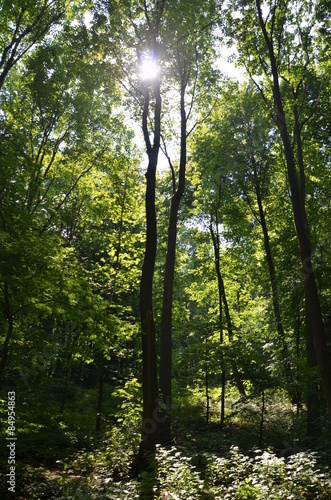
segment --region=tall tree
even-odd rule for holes
[[[218,285],[220,317],[220,337],[221,345],[223,342],[223,323],[221,317],[223,308],[222,307],[223,303],[230,345],[233,341],[234,337],[232,324],[229,307],[226,295],[223,277],[222,276],[220,262],[220,240],[218,219],[218,215],[216,210],[215,218],[215,222],[211,218],[210,229],[211,237],[213,245],[215,257],[215,266]],[[233,375],[239,392],[243,397],[246,397],[246,392],[235,358],[231,362]],[[224,394],[224,382],[223,380],[225,376],[222,371],[222,389]],[[223,412],[223,422],[221,416],[221,423],[224,423],[224,409]]]
[[[232,167],[234,171],[233,175],[248,204],[253,216],[261,226],[271,288],[272,301],[278,336],[278,343],[281,350],[285,376],[289,385],[293,384],[287,341],[282,321],[279,294],[280,296],[280,289],[277,277],[274,258],[265,211],[266,197],[271,190],[273,163],[273,147],[274,131],[267,117],[261,114],[259,107],[259,96],[250,86],[244,85],[238,97],[241,101],[241,105],[229,106],[228,115],[223,127],[235,127],[235,143],[232,147],[237,148],[237,155],[238,165]],[[250,193],[252,187],[254,193]]]
[[[171,389],[172,375],[172,324],[173,294],[178,218],[180,203],[184,193],[185,185],[187,157],[187,141],[190,134],[195,128],[194,108],[203,102],[206,110],[206,98],[208,87],[213,79],[212,66],[212,36],[215,20],[216,2],[201,2],[194,4],[184,1],[179,3],[170,3],[165,22],[168,46],[167,50],[168,62],[174,83],[178,89],[179,101],[180,142],[179,147],[180,154],[177,183],[174,166],[170,157],[165,149],[172,175],[172,192],[169,215],[166,258],[164,275],[161,326],[160,361],[160,394],[162,403],[161,412],[161,435],[162,441],[166,442],[171,439],[171,407],[172,393]],[[210,80],[207,84],[206,77],[209,73]]]
[[[143,356],[143,409],[142,438],[139,453],[142,459],[142,452],[155,450],[155,446],[159,439],[158,416],[158,387],[156,341],[153,307],[153,279],[157,246],[157,222],[155,204],[156,172],[161,139],[161,84],[160,75],[157,71],[143,82],[143,100],[142,127],[148,160],[148,165],[146,175],[146,194],[145,198],[146,218],[146,242],[140,286],[140,308]],[[145,34],[139,32],[139,26],[132,20],[140,45],[138,51],[138,55],[141,61],[145,60],[158,67],[160,48],[159,44],[160,28],[166,1],[164,0],[148,6],[146,2],[143,3],[143,9],[146,26]],[[153,109],[152,116],[152,132],[149,127],[151,100],[151,93],[153,97],[152,105]]]
[[[307,123],[312,117],[319,100],[319,94],[315,95],[312,103],[307,101],[307,90],[308,76],[314,69],[314,37],[313,28],[315,20],[315,2],[296,2],[277,0],[270,3],[257,0],[248,2],[232,2],[233,13],[237,8],[241,14],[233,23],[234,31],[238,41],[238,47],[247,69],[261,93],[263,99],[278,129],[281,139],[287,167],[294,221],[298,241],[305,286],[305,294],[311,325],[312,336],[324,394],[330,416],[331,416],[331,365],[315,274],[312,264],[311,238],[306,208],[306,172],[302,146],[302,131]],[[259,30],[252,29],[258,24]]]
[[[236,216],[250,219],[254,226],[253,233],[249,238],[256,248],[260,247],[259,241],[263,238],[269,275],[260,275],[265,285],[271,283],[271,296],[278,335],[277,344],[283,356],[279,361],[285,368],[287,385],[291,380],[291,373],[289,355],[280,313],[279,292],[276,273],[262,200],[262,196],[266,196],[270,190],[275,161],[273,157],[272,144],[273,132],[266,117],[261,115],[258,97],[244,85],[240,88],[235,82],[230,82],[222,88],[222,97],[210,120],[196,139],[195,155],[205,196],[208,201],[207,208],[212,218],[211,233],[216,261],[216,269],[220,284],[220,297],[223,302],[228,332],[232,343],[233,329],[224,289],[221,269],[217,263],[220,255],[220,230],[226,234],[228,230],[225,224],[233,228],[231,232],[238,241],[241,249],[244,235],[233,215],[229,220],[230,213],[238,202],[238,196],[241,205],[246,202],[243,213]],[[232,370],[236,378],[239,392],[244,393],[238,370],[234,364]],[[227,242],[230,248],[234,246],[234,239]],[[263,249],[260,250],[259,259],[263,256]]]

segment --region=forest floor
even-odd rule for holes
[[[155,456],[151,458],[149,470],[135,477],[130,470],[133,457],[139,443],[138,422],[125,422],[109,425],[101,432],[76,431],[67,427],[47,427],[18,436],[15,487],[15,496],[3,483],[0,488],[0,498],[5,499],[27,500],[34,499],[114,499],[162,499],[255,499],[259,500],[298,499],[331,499],[331,427],[325,420],[322,435],[318,438],[305,437],[305,412],[298,417],[288,409],[281,414],[272,415],[270,408],[261,434],[258,415],[247,412],[228,419],[223,428],[215,422],[208,424],[198,419],[188,420],[179,415],[173,426],[173,445],[168,447],[158,447]],[[3,477],[8,473],[8,462],[3,458],[0,464]]]

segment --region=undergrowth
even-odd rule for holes
[[[20,500],[27,499],[55,498],[64,500],[93,499],[123,500],[128,499],[176,499],[180,500],[213,499],[297,500],[302,499],[313,500],[317,499],[324,500],[331,498],[331,477],[329,469],[324,465],[320,465],[321,456],[311,451],[302,451],[286,457],[280,457],[270,450],[255,449],[250,453],[243,453],[238,446],[231,446],[224,455],[208,452],[195,453],[191,448],[173,446],[169,448],[158,446],[155,455],[151,460],[149,470],[137,477],[131,477],[130,467],[135,447],[128,445],[125,434],[117,427],[107,434],[98,449],[93,451],[81,450],[71,462],[60,464],[57,471],[48,471],[29,467],[25,469],[26,485],[16,498]]]
[[[174,444],[168,447],[158,446],[155,455],[149,458],[149,469],[138,476],[132,475],[131,466],[139,445],[140,415],[134,402],[123,397],[118,419],[106,422],[103,433],[89,433],[80,427],[77,431],[62,422],[47,429],[43,427],[27,434],[18,434],[17,490],[15,500],[53,499],[68,500],[127,500],[131,499],[148,500],[215,500],[219,499],[258,500],[329,500],[331,496],[331,482],[329,449],[331,432],[325,423],[323,436],[318,440],[308,440],[303,434],[304,418],[294,421],[288,408],[284,409],[277,420],[272,410],[267,413],[263,444],[258,447],[258,426],[246,419],[242,412],[240,422],[228,420],[222,429],[217,423],[206,426],[201,419],[192,421],[174,416]],[[5,500],[9,498],[4,483],[0,487],[0,497]],[[7,463],[1,462],[0,467],[5,476],[7,472]],[[189,407],[186,415],[191,415]]]

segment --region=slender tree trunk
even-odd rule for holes
[[[222,352],[221,359],[221,369],[222,367],[221,376],[221,416],[220,423],[222,428],[224,426],[225,414],[225,395],[226,377],[226,373],[224,365],[224,356]],[[224,342],[223,327],[223,309],[222,305],[221,284],[218,279],[218,288],[219,310],[219,314],[220,336],[220,341],[221,347]],[[218,240],[218,250],[217,254],[218,256],[217,260],[219,269],[219,238]],[[216,271],[217,273],[217,266]],[[216,260],[215,263],[216,265]]]
[[[254,155],[252,155],[252,161],[254,172],[254,181],[259,211],[260,221],[262,228],[264,240],[264,245],[266,253],[272,292],[274,314],[277,326],[278,338],[280,344],[284,367],[284,371],[288,382],[293,383],[293,378],[289,358],[288,348],[285,337],[285,334],[281,318],[279,301],[278,298],[278,290],[276,273],[272,256],[268,231],[263,208],[259,179],[257,173],[256,164]]]
[[[0,379],[2,379],[5,371],[8,357],[10,340],[11,340],[13,333],[14,322],[13,317],[11,312],[9,292],[8,285],[9,284],[5,283],[3,289],[4,294],[5,314],[8,323],[7,332],[4,343],[2,349],[2,353],[0,367]]]
[[[158,393],[157,356],[152,294],[157,242],[157,225],[155,205],[156,172],[160,143],[160,121],[161,105],[160,82],[157,78],[154,84],[154,95],[155,99],[154,110],[154,134],[153,147],[150,141],[148,129],[149,89],[145,88],[143,118],[143,129],[148,159],[148,166],[146,174],[146,194],[145,198],[146,214],[146,242],[140,288],[140,303],[143,373],[143,413],[141,443],[136,464],[141,460],[144,452],[154,452],[156,444],[159,440],[158,411]]]
[[[63,415],[65,403],[66,402],[67,394],[68,379],[69,375],[67,371],[66,370],[64,385],[62,392],[61,398],[60,411],[60,415]]]
[[[274,101],[277,112],[277,125],[281,136],[286,160],[288,177],[290,188],[295,227],[298,239],[301,260],[305,282],[305,298],[308,304],[308,314],[310,318],[315,351],[316,356],[319,368],[323,391],[327,406],[330,418],[331,418],[331,361],[327,343],[320,304],[314,272],[312,267],[311,256],[310,236],[304,198],[302,198],[302,183],[304,179],[301,177],[301,187],[298,181],[293,150],[288,131],[286,118],[283,106],[279,83],[279,78],[277,65],[272,42],[268,35],[262,15],[260,0],[256,0],[256,4],[260,23],[264,38],[269,54],[273,79],[273,93]],[[300,175],[303,174],[300,164]]]
[[[148,165],[146,175],[146,193],[145,198],[146,220],[146,241],[140,287],[140,307],[142,350],[142,375],[143,407],[141,441],[138,453],[134,459],[132,469],[137,472],[145,470],[147,466],[146,452],[154,455],[156,445],[159,441],[159,414],[157,360],[156,340],[153,307],[153,282],[157,245],[157,225],[155,201],[156,173],[161,135],[161,104],[160,77],[156,76],[153,81],[145,84],[144,95],[144,106],[142,116],[142,127],[148,160]],[[155,26],[152,22],[145,8],[145,17],[153,39],[153,53],[156,59],[158,58],[158,34],[165,4],[165,0],[161,0],[155,13]],[[150,94],[153,90],[154,100],[154,124],[152,132],[153,144],[150,140],[149,123]]]
[[[210,406],[209,385],[209,378],[208,351],[208,334],[206,334],[205,341],[206,342],[205,347],[205,384],[206,404],[206,425],[210,424],[209,423],[210,413]]]
[[[99,356],[98,365],[98,400],[97,405],[96,426],[96,431],[99,432],[101,428],[101,416],[102,408],[103,394],[104,372],[104,356],[102,352]]]
[[[72,330],[71,322],[70,322],[66,325],[67,333],[67,351],[65,367],[65,378],[64,385],[62,393],[60,409],[60,414],[62,415],[64,411],[64,409],[65,403],[67,399],[68,387],[68,383],[71,375],[71,371],[70,364],[72,356],[71,352]]]
[[[225,393],[226,377],[226,373],[224,368],[222,366],[221,379],[221,416],[220,421],[221,429],[224,425],[225,415]]]
[[[225,315],[227,323],[229,341],[232,342],[233,338],[233,334],[232,323],[228,305],[223,280],[220,269],[220,258],[219,237],[217,228],[216,230],[216,235],[214,231],[212,221],[210,225],[210,230],[214,248],[215,261],[215,265],[218,283],[220,310],[221,312],[222,304],[223,302]],[[246,398],[246,393],[245,388],[243,383],[235,360],[232,360],[231,362],[233,374],[239,393]],[[216,228],[218,225],[218,220],[216,216]]]
[[[263,438],[264,423],[265,409],[265,392],[263,388],[262,393],[262,399],[261,416],[259,434],[259,446],[262,446]]]
[[[295,399],[297,407],[297,416],[298,418],[300,413],[301,407],[302,397],[300,385],[299,381],[300,365],[299,367],[300,353],[300,346],[301,342],[300,329],[301,324],[300,311],[300,306],[298,301],[297,314],[296,337],[296,384],[297,388],[295,396]]]
[[[312,322],[309,307],[309,301],[305,282],[305,318],[306,340],[306,355],[308,372],[307,389],[307,431],[309,435],[320,436],[322,431],[320,417],[319,381],[316,378],[318,366],[314,345],[314,335]],[[303,206],[303,210],[305,210],[306,187],[304,165],[302,146],[301,133],[299,122],[299,114],[298,107],[296,102],[297,98],[297,94],[293,90],[293,95],[295,102],[293,109],[295,124],[295,128],[294,132],[297,148],[297,157],[299,168],[299,175],[300,181],[299,188],[301,201]],[[309,228],[307,222],[307,236],[310,244]]]
[[[140,289],[140,307],[142,340],[143,362],[143,415],[142,438],[141,448],[152,452],[158,439],[158,433],[157,424],[155,417],[158,411],[157,359],[154,318],[153,310],[152,295],[153,280],[156,252],[157,233],[155,207],[155,176],[156,164],[154,155],[152,155],[146,176],[147,181],[146,198],[146,216],[147,226],[145,255],[142,269],[142,273]]]
[[[163,290],[163,300],[161,322],[160,364],[160,398],[161,402],[160,411],[160,428],[161,432],[160,436],[163,443],[171,442],[171,418],[172,396],[171,386],[172,374],[172,320],[174,275],[176,244],[177,232],[177,223],[179,203],[179,198],[176,194],[172,198],[171,202],[169,219],[167,248]]]
[[[161,323],[160,364],[160,393],[161,399],[160,418],[161,442],[166,443],[171,441],[171,418],[172,396],[171,386],[172,374],[172,324],[173,294],[175,263],[178,213],[181,199],[184,193],[185,185],[185,174],[187,157],[186,146],[187,137],[186,126],[186,116],[184,99],[186,85],[185,80],[182,76],[181,91],[181,137],[180,160],[178,186],[176,191],[175,185],[173,168],[171,162],[170,163],[173,175],[173,194],[170,207],[167,246],[166,261],[164,279],[163,298]]]
[[[226,374],[224,366],[224,357],[222,352],[221,357],[221,413],[220,424],[222,428],[224,426],[225,412],[225,392],[226,378]],[[221,347],[224,341],[223,328],[223,315],[222,292],[221,281],[222,280],[218,279],[218,292],[219,314],[220,340]],[[217,277],[219,277],[220,271],[220,261],[219,238],[215,239],[215,234],[213,233],[212,220],[210,230],[213,242],[215,259],[215,266]]]
[[[312,326],[307,301],[305,306],[306,312],[305,317],[306,323],[305,327],[306,331],[306,354],[308,374],[307,379],[307,431],[308,435],[317,437],[321,435],[322,430],[320,416],[320,406],[318,372],[318,366],[315,353]]]

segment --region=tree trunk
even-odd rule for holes
[[[219,240],[218,229],[216,229],[216,235],[214,231],[212,221],[210,225],[210,230],[214,248],[215,261],[215,265],[218,283],[220,310],[221,312],[222,304],[223,302],[228,331],[228,333],[230,344],[233,339],[233,332],[231,318],[227,301],[225,291],[224,284],[221,273],[220,268],[220,257]],[[231,360],[233,374],[239,393],[246,398],[246,394],[244,385],[242,381],[241,376],[238,370],[237,365],[235,360]],[[218,226],[218,220],[216,216],[216,226]]]
[[[153,451],[157,440],[157,424],[155,420],[158,410],[157,358],[156,347],[155,330],[152,300],[152,292],[154,268],[155,263],[157,235],[155,207],[155,177],[156,163],[150,160],[146,177],[147,181],[146,200],[146,216],[147,226],[145,256],[142,269],[142,273],[140,289],[140,306],[142,341],[143,363],[143,412],[142,441],[141,445],[144,450]]]
[[[288,177],[290,188],[295,227],[298,239],[299,248],[305,283],[305,297],[308,304],[308,314],[310,318],[316,356],[318,364],[324,394],[330,418],[331,418],[331,362],[325,332],[320,304],[314,272],[312,266],[309,228],[305,206],[305,201],[301,194],[303,178],[301,178],[301,187],[298,181],[293,150],[290,139],[280,91],[278,70],[272,42],[266,30],[266,26],[263,20],[260,0],[256,0],[256,2],[260,24],[268,51],[270,60],[273,80],[273,93],[274,101],[277,113],[277,125],[281,136],[286,160]],[[304,173],[300,171],[301,176]]]
[[[225,393],[226,377],[226,373],[224,368],[222,366],[221,381],[221,391],[222,389],[221,396],[221,413],[220,424],[222,428],[224,426],[225,414]]]
[[[318,368],[314,346],[313,334],[308,305],[306,300],[305,310],[306,309],[305,319],[306,323],[306,355],[308,375],[307,376],[307,431],[308,435],[317,437],[320,436],[322,431],[320,417],[320,404],[319,391]]]
[[[209,370],[208,361],[208,334],[206,334],[205,341],[205,385],[206,405],[206,425],[210,424],[209,423],[210,413],[210,406],[209,385],[209,373],[208,368]]]
[[[104,376],[103,378],[104,370],[104,356],[102,352],[99,356],[98,369],[98,400],[97,405],[96,426],[96,431],[99,432],[101,428],[101,413],[102,409],[103,393],[103,388]]]
[[[179,177],[177,191],[175,187],[174,174],[171,162],[169,160],[173,175],[173,194],[170,207],[167,246],[166,261],[164,279],[163,298],[161,323],[160,364],[160,397],[161,401],[160,414],[160,435],[162,443],[167,443],[171,441],[171,418],[172,396],[171,386],[172,374],[172,324],[173,294],[174,276],[176,249],[177,229],[178,211],[185,187],[185,174],[187,157],[186,146],[187,137],[185,104],[184,100],[186,84],[184,78],[182,78],[181,89],[181,143],[180,156]]]
[[[259,432],[259,446],[262,446],[263,442],[263,435],[264,425],[265,407],[265,392],[263,388],[262,393],[262,401],[261,412],[261,416]]]
[[[154,455],[156,445],[159,441],[159,419],[158,412],[159,406],[158,393],[157,355],[154,316],[153,311],[153,282],[157,245],[157,224],[155,202],[156,174],[161,135],[161,104],[160,77],[156,76],[152,81],[146,81],[144,91],[144,106],[142,116],[142,127],[148,160],[148,165],[146,175],[146,193],[145,198],[146,220],[146,241],[140,287],[140,305],[142,352],[142,361],[143,365],[142,372],[143,408],[141,440],[139,450],[133,461],[132,469],[137,472],[145,470],[148,464],[146,452]],[[158,54],[158,33],[166,0],[162,0],[158,5],[154,26],[152,26],[151,20],[145,8],[145,17],[153,38],[153,54],[157,60]],[[154,98],[154,124],[152,132],[153,143],[151,143],[149,128],[150,88],[152,87]]]
[[[222,428],[224,426],[225,414],[225,395],[226,377],[226,373],[224,365],[224,357],[222,352],[221,359],[221,367],[222,371],[221,372],[221,415],[220,422]],[[218,279],[218,284],[219,306],[219,313],[220,335],[220,343],[222,347],[224,341],[223,328],[223,316],[222,299],[220,282]],[[218,241],[218,257],[217,261],[219,267],[219,238]],[[217,267],[216,270],[217,273]]]
[[[224,426],[225,412],[225,392],[226,378],[226,374],[224,366],[224,357],[222,352],[221,357],[221,412],[220,424],[222,428]],[[221,347],[224,341],[223,330],[223,314],[222,293],[221,282],[218,278],[218,291],[219,313],[220,339]],[[213,233],[212,220],[211,223],[211,229],[210,229],[213,242],[215,259],[215,266],[217,275],[218,277],[220,273],[219,256],[219,238],[215,239],[215,234]]]
[[[6,337],[2,349],[2,353],[0,367],[0,379],[2,379],[5,371],[8,357],[9,349],[9,344],[13,333],[14,323],[13,317],[11,311],[8,285],[6,282],[3,289],[4,295],[4,305],[5,313],[8,325]]]
[[[287,381],[293,384],[293,380],[289,358],[288,349],[285,337],[285,334],[281,318],[278,296],[278,290],[276,274],[270,245],[270,241],[263,208],[262,201],[259,178],[258,178],[255,159],[254,155],[252,155],[252,161],[254,172],[254,181],[259,211],[260,221],[262,228],[264,240],[264,245],[266,253],[272,292],[274,314],[277,326],[278,338],[280,344],[284,367],[284,371]]]
[[[68,384],[70,379],[71,373],[71,369],[70,365],[72,356],[71,350],[72,330],[72,326],[70,321],[69,321],[66,326],[67,334],[67,352],[65,364],[64,368],[65,370],[65,378],[64,385],[61,398],[60,413],[62,415],[64,411],[64,407],[67,399],[68,388]]]
[[[161,322],[160,364],[160,398],[161,402],[160,413],[160,435],[162,443],[168,443],[171,439],[171,417],[172,395],[171,387],[172,373],[172,320],[173,298],[173,289],[175,260],[177,229],[177,223],[179,203],[180,200],[176,193],[172,198],[171,202],[169,219],[167,248],[163,290],[163,300]]]
[[[149,89],[145,88],[143,118],[143,129],[148,159],[148,166],[146,174],[146,194],[145,198],[146,214],[146,242],[140,288],[140,304],[143,372],[142,376],[143,394],[143,413],[141,443],[138,455],[138,463],[144,452],[154,452],[155,446],[159,439],[158,428],[158,389],[157,366],[157,357],[152,295],[157,243],[157,225],[155,205],[156,170],[160,145],[160,120],[161,106],[160,83],[158,78],[154,83],[155,106],[154,111],[154,135],[153,146],[151,146],[148,129]]]
[[[295,379],[297,390],[296,388],[296,393],[294,398],[296,403],[297,409],[297,419],[299,416],[301,408],[302,396],[301,389],[299,381],[300,365],[299,366],[300,354],[300,346],[301,342],[300,329],[301,324],[300,311],[300,304],[298,300],[297,313],[296,336],[296,375]]]

